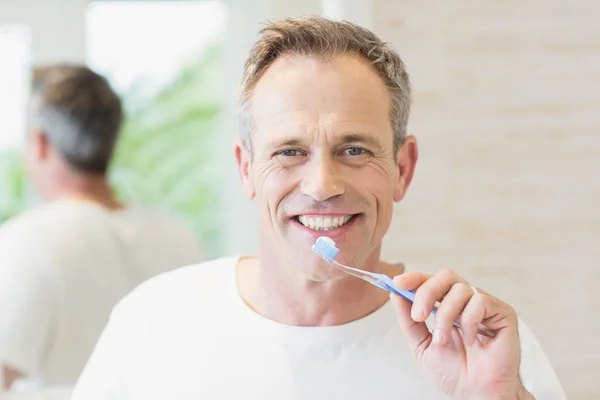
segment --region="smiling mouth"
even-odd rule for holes
[[[351,221],[357,214],[348,214],[350,215],[320,216],[310,216],[300,215],[295,217],[295,220],[304,226],[310,229],[317,231],[326,231],[336,229],[345,225]]]

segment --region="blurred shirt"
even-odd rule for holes
[[[107,322],[113,306],[135,286],[157,274],[201,261],[201,252],[194,233],[182,223],[160,212],[142,207],[132,206],[117,210],[109,210],[96,203],[77,200],[63,200],[42,206],[16,217],[0,227],[0,363],[25,374],[28,378],[19,384],[48,385],[74,384],[81,372]]]

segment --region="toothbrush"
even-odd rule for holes
[[[414,302],[415,298],[415,292],[397,288],[390,277],[384,274],[374,273],[351,267],[342,264],[334,260],[340,250],[335,246],[335,242],[329,237],[322,236],[318,238],[314,245],[311,246],[311,250],[320,257],[340,270],[348,274],[364,280],[382,289],[402,297],[410,302]],[[492,338],[496,336],[496,333],[482,324],[478,324],[478,334]],[[437,301],[431,313],[436,313],[440,304]],[[453,325],[460,328],[460,324],[453,320]]]

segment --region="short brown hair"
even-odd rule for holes
[[[325,60],[346,54],[354,54],[369,62],[383,80],[390,93],[390,119],[394,133],[394,154],[398,149],[406,136],[411,103],[411,90],[409,77],[403,62],[397,52],[370,31],[351,22],[330,20],[322,17],[305,17],[301,18],[287,18],[267,26],[259,32],[259,38],[252,48],[245,65],[240,96],[240,112],[241,134],[245,147],[251,152],[251,123],[249,101],[253,90],[261,77],[277,58],[284,54],[297,54],[316,57]]]
[[[35,68],[33,72],[32,93],[32,103],[30,109],[30,125],[43,133],[68,164],[80,172],[98,174],[105,174],[110,163],[123,117],[122,105],[118,96],[111,88],[105,78],[86,67],[77,65],[52,65]]]

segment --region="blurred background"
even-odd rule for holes
[[[392,43],[404,59],[413,82],[415,101],[409,129],[420,142],[420,159],[409,195],[397,208],[392,228],[384,244],[384,258],[430,272],[450,266],[474,284],[512,303],[543,344],[570,399],[589,400],[600,398],[600,325],[596,292],[600,286],[600,179],[596,176],[600,171],[600,3],[590,0],[475,1],[407,0],[258,0],[186,1],[0,0],[0,223],[34,204],[23,170],[21,155],[30,67],[49,62],[84,62],[107,77],[124,99],[127,119],[110,177],[122,198],[163,208],[188,220],[193,225],[209,257],[256,251],[256,218],[253,205],[242,196],[233,155],[233,142],[237,133],[235,98],[246,54],[262,23],[282,17],[319,14],[356,21]]]

